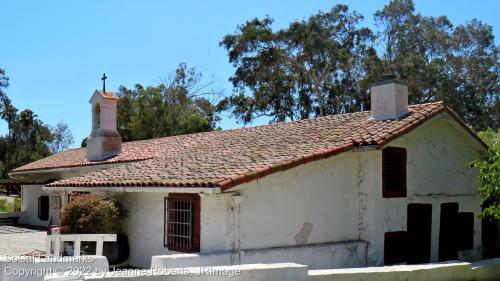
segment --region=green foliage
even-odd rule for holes
[[[268,17],[261,20],[254,19],[239,27],[235,34],[226,35],[220,44],[228,51],[229,60],[236,68],[236,72],[230,79],[235,88],[235,93],[224,101],[231,109],[234,116],[246,123],[260,116],[268,116],[278,122],[288,120],[303,119],[311,116],[333,114],[362,109],[367,97],[361,96],[360,80],[363,76],[364,59],[371,50],[368,45],[375,37],[369,29],[358,27],[363,18],[359,13],[349,11],[347,5],[336,5],[327,13],[320,12],[307,20],[292,22],[288,28],[275,31],[271,27],[273,20]],[[246,94],[249,90],[251,95]]]
[[[350,112],[369,109],[369,96],[366,91],[371,83],[379,81],[383,73],[395,73],[399,79],[408,82],[410,90],[409,103],[420,103],[442,100],[451,107],[470,125],[479,131],[489,127],[498,128],[500,112],[500,74],[499,47],[495,45],[492,27],[477,20],[454,27],[446,16],[433,17],[415,13],[413,0],[393,0],[375,14],[376,30],[360,27],[363,18],[359,13],[349,11],[346,5],[336,5],[327,13],[320,12],[303,21],[292,22],[287,29],[272,30],[272,18],[254,19],[238,27],[236,33],[226,35],[220,44],[227,50],[230,62],[236,69],[230,80],[234,86],[234,93],[224,101],[227,108],[240,120],[247,123],[260,116],[269,116],[274,122],[308,118],[312,116]]]
[[[21,211],[21,203],[22,203],[21,199],[17,198],[15,198],[13,204],[13,210],[17,212],[17,211]]]
[[[413,0],[393,0],[381,10],[375,12],[375,19],[380,29],[378,42],[385,48],[381,59],[372,65],[373,69],[368,69],[369,72],[393,72],[409,84],[410,92],[409,103],[419,103],[442,100],[459,114],[466,122],[477,130],[483,130],[489,127],[498,129],[500,101],[499,95],[500,91],[500,74],[499,47],[495,45],[492,27],[474,19],[466,24],[454,27],[446,16],[435,17],[422,15],[415,12]]]
[[[9,212],[20,211],[21,209],[21,199],[15,198],[13,202],[8,202],[8,200],[6,199],[0,199],[0,212]]]
[[[11,207],[7,201],[6,199],[0,199],[0,212],[8,212],[12,211]]]
[[[500,132],[495,132],[491,130],[487,130],[487,131],[479,133],[480,137],[489,145],[489,155],[487,159],[475,161],[470,164],[471,167],[479,168],[478,182],[479,186],[478,191],[481,196],[483,211],[481,215],[484,217],[488,217],[498,219],[500,218]]]
[[[0,68],[0,117],[7,123],[8,131],[6,135],[0,136],[0,178],[8,178],[7,173],[15,168],[61,151],[69,147],[73,141],[71,134],[66,124],[59,123],[56,127],[52,128],[43,123],[33,111],[27,109],[20,112],[12,104],[11,100],[3,90],[8,86],[8,79],[5,74],[4,70]]]
[[[122,220],[127,217],[127,212],[117,200],[111,198],[107,198],[93,194],[84,194],[74,197],[74,200],[64,206],[60,213],[60,221],[61,233],[68,234],[86,234],[109,233],[117,233],[120,231]]]
[[[175,135],[208,131],[216,129],[216,125],[220,118],[216,113],[216,107],[213,101],[222,93],[209,89],[214,81],[202,82],[202,75],[193,68],[188,68],[185,63],[181,63],[171,78],[165,83],[154,86],[144,87],[138,84],[132,89],[121,86],[117,94],[119,97],[117,118],[118,130],[124,141],[140,140]],[[86,145],[83,140],[82,146]]]

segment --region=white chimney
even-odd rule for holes
[[[90,161],[98,161],[107,159],[117,155],[121,152],[121,146],[122,140],[117,130],[116,119],[118,97],[113,92],[96,90],[89,101],[92,106],[92,130],[90,135],[87,140],[87,144],[86,148],[87,154],[87,159]]]
[[[390,79],[370,85],[371,111],[371,119],[378,120],[382,120],[397,119],[407,114],[408,112],[408,85],[404,82],[394,79],[394,76],[384,76]]]

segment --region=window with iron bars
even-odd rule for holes
[[[165,228],[164,245],[170,250],[184,252],[195,252],[199,251],[200,241],[200,197],[196,194],[171,194],[165,198],[165,215],[164,219],[165,223]]]

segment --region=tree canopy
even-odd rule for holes
[[[500,103],[500,75],[499,46],[495,45],[492,27],[474,19],[463,25],[454,26],[446,16],[433,17],[425,16],[415,12],[413,0],[393,0],[381,10],[375,12],[375,19],[380,29],[378,42],[384,47],[380,62],[381,68],[395,73],[409,84],[411,94],[408,99],[412,103],[421,103],[438,100],[442,100],[453,109],[470,125],[479,131],[489,127],[498,128]]]
[[[274,31],[271,26],[273,22],[272,18],[254,19],[238,27],[237,33],[226,35],[220,44],[228,51],[229,60],[236,68],[236,72],[230,79],[234,86],[236,92],[225,100],[236,117],[246,123],[251,122],[255,117],[266,116],[271,117],[272,121],[280,121],[302,119],[314,116],[340,113],[362,109],[366,99],[361,95],[360,81],[363,77],[364,58],[373,50],[368,46],[374,38],[372,31],[367,28],[360,28],[359,24],[363,18],[359,13],[349,11],[347,5],[338,5],[326,13],[320,12],[307,20],[294,22],[286,29]]]
[[[336,5],[328,13],[319,12],[306,20],[293,22],[286,28],[276,30],[272,28],[273,20],[269,17],[251,20],[237,27],[236,33],[226,35],[220,43],[228,52],[229,61],[235,68],[235,73],[229,78],[235,88],[233,94],[225,99],[223,104],[238,120],[248,123],[261,116],[269,116],[272,122],[276,122],[369,109],[369,97],[366,92],[370,84],[379,80],[384,73],[393,73],[400,79],[408,82],[410,91],[409,103],[419,103],[442,100],[456,111],[470,125],[479,131],[489,127],[498,128],[500,103],[500,74],[499,47],[495,45],[492,27],[474,19],[463,25],[454,26],[446,16],[433,17],[415,12],[413,0],[393,0],[375,14],[376,28],[372,30],[361,26],[364,16],[349,10],[347,5]]]
[[[212,89],[213,81],[203,81],[201,73],[192,67],[187,67],[186,63],[180,63],[174,73],[167,81],[156,86],[143,86],[138,84],[131,90],[122,85],[116,93],[119,97],[117,117],[118,130],[124,141],[129,141],[184,134],[208,131],[217,129],[217,124],[220,120],[215,103],[222,92]]]
[[[32,110],[28,109],[19,112],[13,105],[10,99],[4,91],[9,85],[7,76],[4,69],[0,68],[0,118],[4,120],[7,124],[8,131],[6,135],[0,135],[0,178],[8,178],[7,173],[15,168],[66,149],[74,142],[70,131],[66,124],[62,123],[57,124],[55,127],[51,127],[42,122]]]

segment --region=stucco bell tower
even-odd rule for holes
[[[87,140],[86,152],[88,161],[98,161],[107,159],[117,155],[121,152],[121,146],[122,140],[117,130],[116,119],[118,98],[114,93],[103,89],[104,90],[96,90],[89,101],[92,106],[92,130],[90,135]]]

